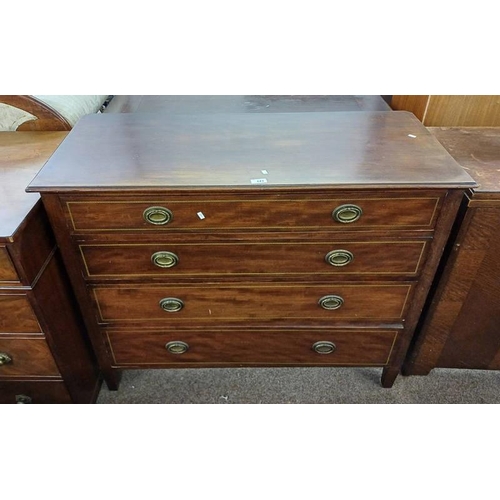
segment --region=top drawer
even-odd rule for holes
[[[385,195],[337,195],[330,197],[323,195],[268,195],[262,192],[260,196],[244,197],[201,196],[189,195],[155,199],[105,200],[70,200],[66,202],[67,214],[74,232],[139,230],[144,231],[170,231],[190,229],[199,230],[229,229],[240,230],[335,230],[395,228],[400,229],[430,229],[435,225],[440,197],[436,194],[400,197]]]

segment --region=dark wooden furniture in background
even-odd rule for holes
[[[241,95],[223,96],[211,96],[125,95],[115,95],[103,113],[133,113],[137,112],[160,113],[241,113],[312,112],[357,111],[390,111],[390,107],[381,96],[345,95],[321,95],[305,96],[295,95],[245,96]]]
[[[1,132],[0,137],[0,385],[0,403],[89,403],[95,401],[100,386],[97,365],[89,347],[84,341],[85,331],[45,211],[38,195],[25,193],[25,188],[58,145],[66,136],[67,132],[39,132],[35,133]]]
[[[475,184],[410,112],[308,113],[107,114],[83,117],[32,183],[28,191],[41,192],[109,388],[117,388],[120,370],[134,368],[245,366],[383,366],[382,384],[389,388],[397,377],[465,188]]]
[[[453,235],[447,249],[447,258],[443,264],[432,300],[415,337],[415,342],[404,368],[404,373],[410,375],[424,375],[434,368],[500,369],[500,128],[430,128],[431,132],[478,183],[478,187],[468,191],[464,199]]]
[[[390,106],[395,110],[404,110],[412,112],[426,127],[487,127],[500,126],[500,95],[415,95],[411,96],[393,95]]]

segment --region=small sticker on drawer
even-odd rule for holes
[[[264,169],[260,171],[262,172],[261,173],[265,175],[268,175],[268,171]]]
[[[204,215],[201,211],[197,213],[197,215],[201,220],[205,219],[205,216]]]
[[[251,184],[260,184],[267,183],[267,179],[265,178],[261,178],[259,179],[251,179]]]

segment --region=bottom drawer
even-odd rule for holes
[[[126,367],[134,366],[201,365],[223,366],[229,364],[250,365],[372,365],[381,366],[387,364],[399,330],[314,330],[278,331],[274,330],[225,332],[211,331],[179,331],[149,333],[129,331],[116,331],[108,330],[106,333],[114,360],[115,366]]]
[[[8,382],[0,382],[0,404],[16,403],[51,404],[60,404],[73,402],[72,401],[63,381],[10,381]]]

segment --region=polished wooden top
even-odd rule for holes
[[[409,112],[310,112],[306,113],[242,114],[163,114],[143,113],[90,115],[81,119],[29,187],[30,191],[51,192],[93,190],[130,190],[200,188],[260,189],[274,187],[344,188],[365,186],[386,187],[449,187],[474,185],[473,181],[417,119]]]
[[[38,195],[25,193],[26,187],[67,134],[67,132],[0,132],[0,240],[10,238],[39,199]]]
[[[381,96],[377,95],[239,95],[220,96],[171,95],[118,95],[113,97],[104,113],[128,113],[132,112],[165,113],[231,113],[235,112],[256,113],[299,112],[365,111],[390,111],[391,109]]]
[[[479,185],[473,191],[480,192],[500,192],[500,127],[471,127],[469,128],[429,128],[429,130],[441,143],[456,160]]]

